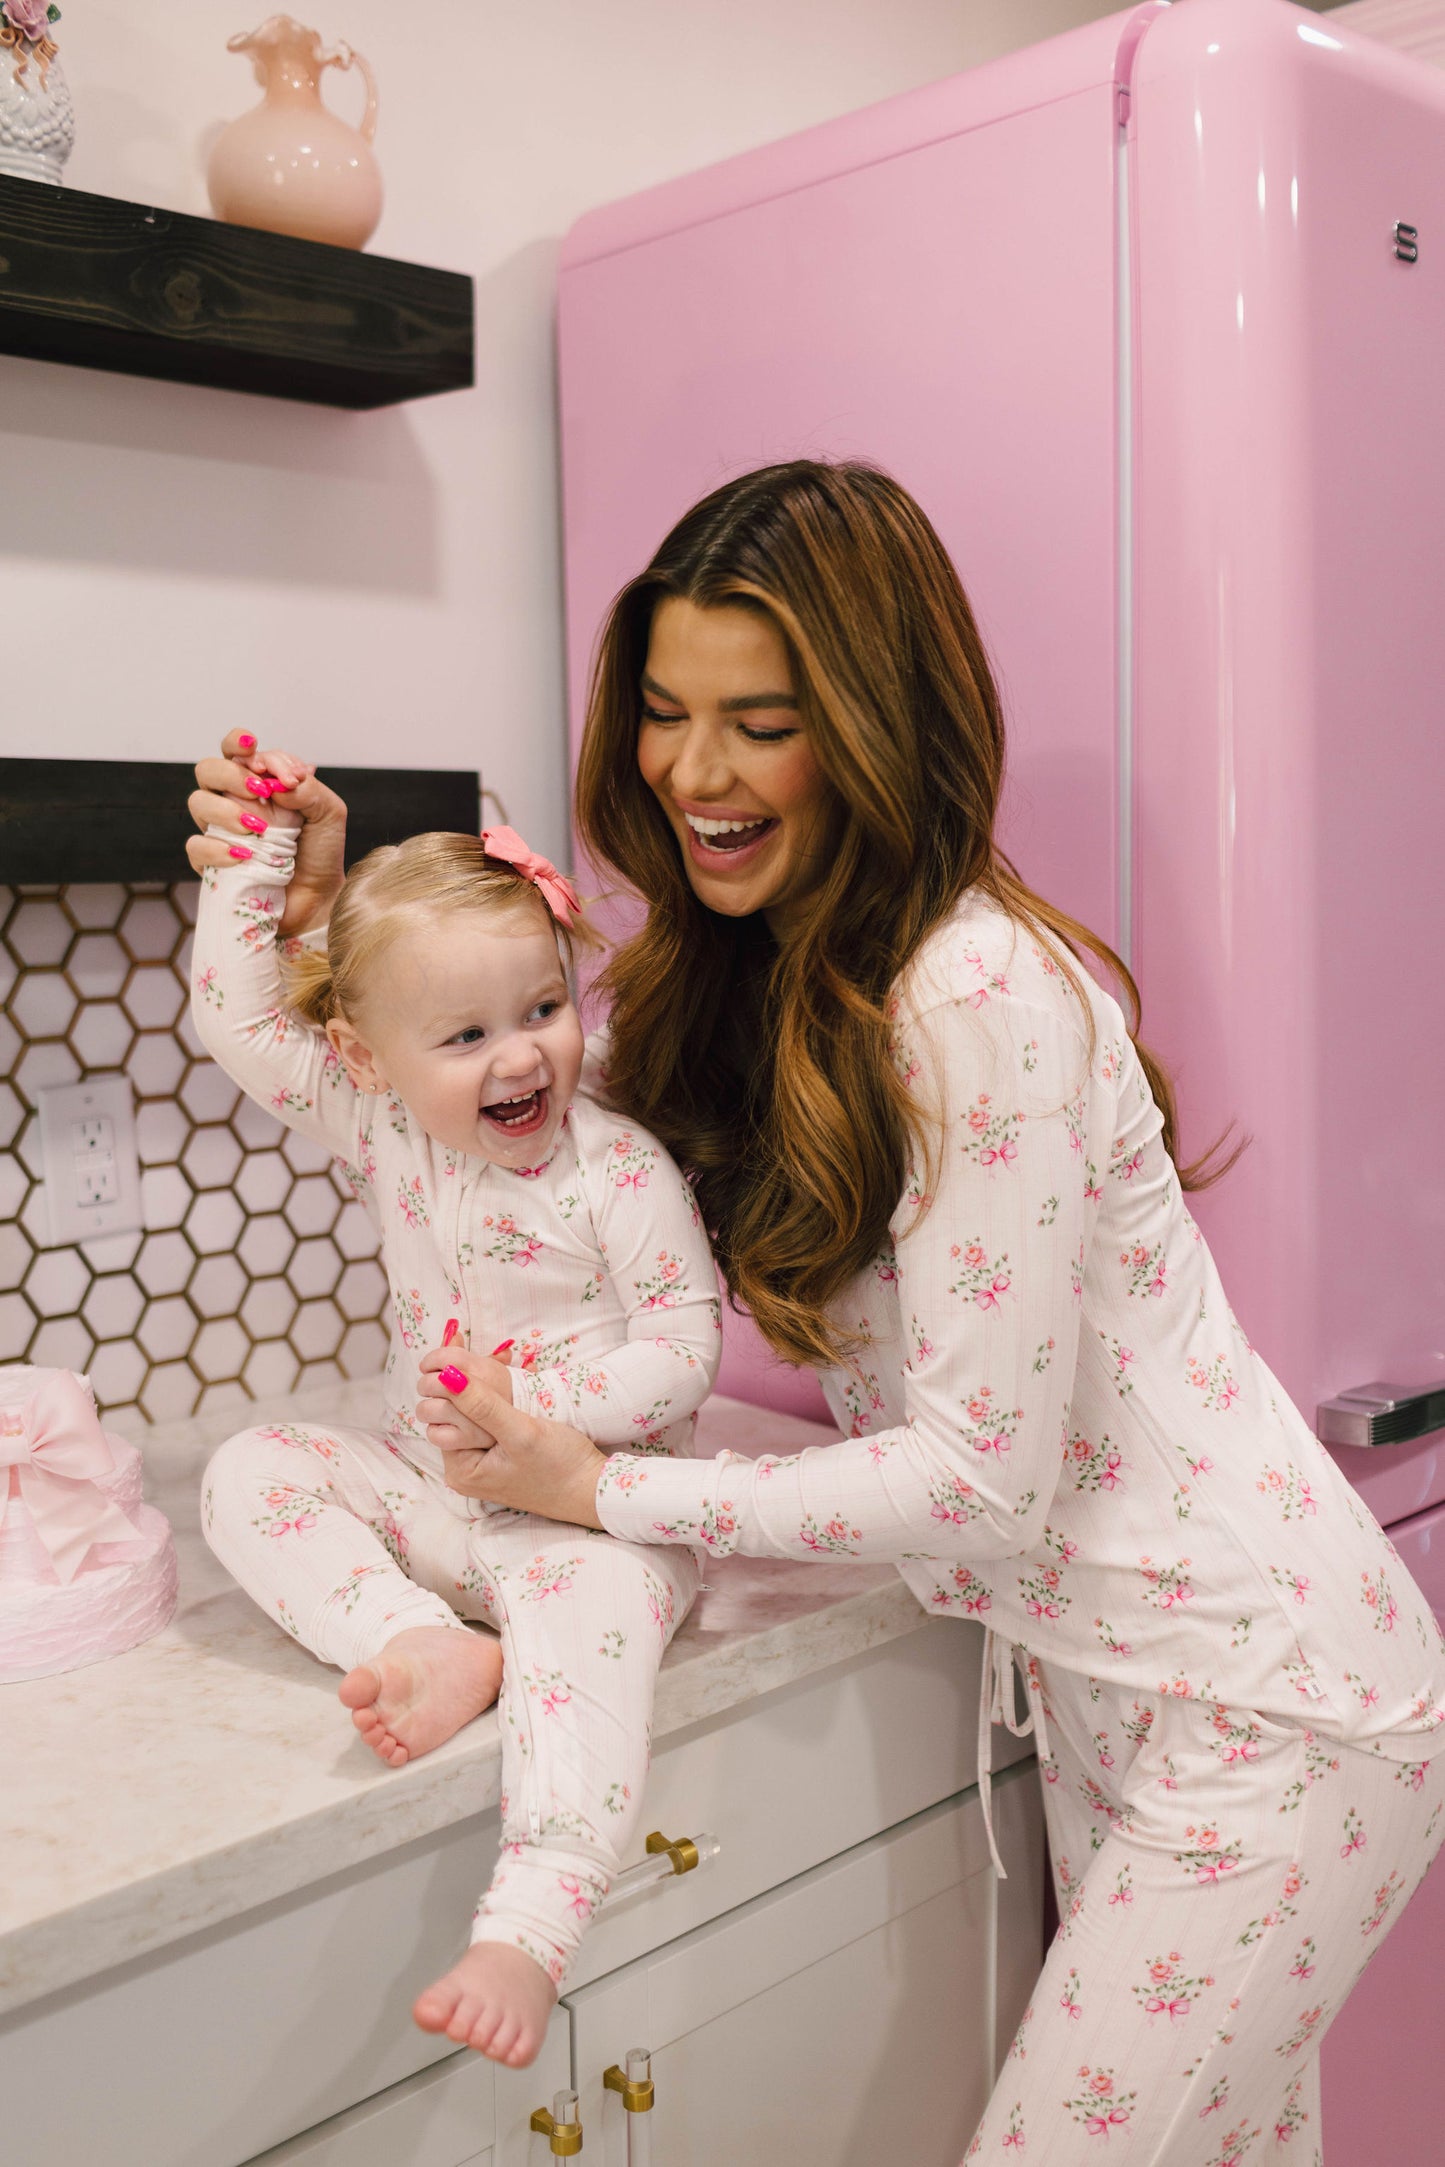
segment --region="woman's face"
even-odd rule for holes
[[[654,612],[641,690],[642,718],[638,741],[638,766],[674,828],[690,884],[707,908],[732,917],[763,911],[774,934],[781,939],[823,877],[827,812],[832,796],[800,721],[787,648],[773,620],[750,609],[726,606],[703,608],[680,598],[666,598]]]

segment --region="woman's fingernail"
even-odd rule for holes
[[[240,816],[241,825],[248,831],[259,835],[267,832],[267,822],[253,814],[247,813]]]
[[[444,1327],[441,1344],[444,1348],[450,1345],[459,1333],[460,1328],[458,1319],[454,1316],[448,1318]]]
[[[245,781],[245,788],[252,794],[258,797],[266,797],[270,795],[270,785],[268,779],[255,776],[246,776]]]
[[[249,752],[255,749],[257,740],[252,734],[241,734],[238,739],[240,749]]]
[[[452,1365],[438,1372],[438,1380],[446,1390],[455,1394],[465,1390],[469,1381],[465,1373]]]
[[[242,860],[248,860],[254,855],[248,847],[229,845],[229,854],[233,859]]]
[[[492,1351],[491,1359],[496,1359],[515,1345],[514,1339],[508,1339],[498,1344]]]

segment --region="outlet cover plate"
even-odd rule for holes
[[[124,1074],[96,1076],[79,1083],[47,1087],[37,1093],[50,1248],[108,1233],[139,1231],[142,1226],[139,1174],[132,1085]]]

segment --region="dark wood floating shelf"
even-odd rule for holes
[[[192,768],[182,763],[0,758],[0,882],[10,886],[72,883],[174,881],[191,878],[184,843],[195,831],[185,804],[195,786]],[[379,844],[427,831],[480,832],[480,777],[475,771],[457,771],[326,767],[323,777],[347,803],[347,864]]]
[[[113,371],[352,408],[373,408],[474,384],[473,281],[464,275],[0,175],[0,352]]]

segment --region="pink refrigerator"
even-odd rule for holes
[[[1175,1070],[1191,1152],[1231,1124],[1251,1141],[1236,1171],[1198,1207],[1241,1321],[1445,1611],[1445,979],[1437,949],[1445,910],[1445,76],[1282,0],[1150,0],[1150,4],[587,215],[564,245],[558,321],[573,742],[597,630],[610,599],[692,501],[729,475],[796,455],[862,456],[884,465],[920,497],[961,569],[995,659],[1012,729],[1005,840],[1032,884],[1111,938],[1141,979],[1147,1036]],[[1326,2043],[1329,2157],[1437,2167],[1445,2140],[1430,2092],[1445,2015],[1445,1868],[1429,1879]],[[723,1388],[766,1405],[821,1411],[815,1388],[733,1328]]]

